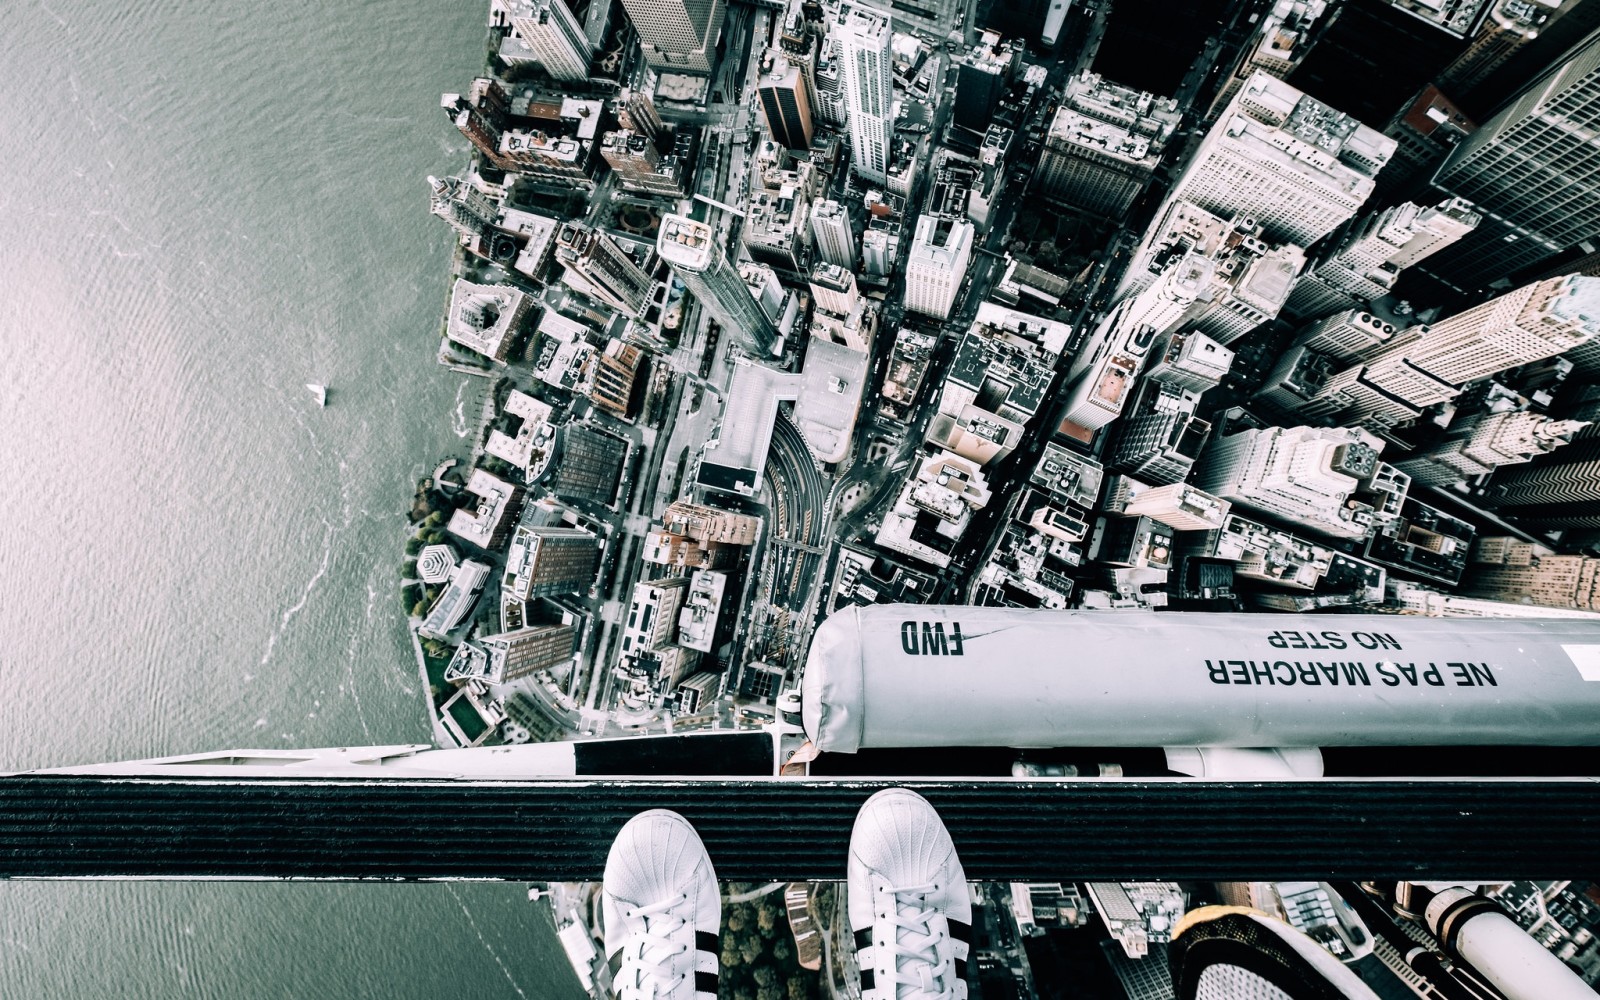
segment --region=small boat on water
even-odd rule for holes
[[[327,386],[319,384],[307,383],[305,387],[310,391],[316,400],[319,406],[325,407],[327,398]]]

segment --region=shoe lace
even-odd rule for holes
[[[940,910],[927,906],[927,896],[939,889],[938,885],[930,883],[900,887],[887,887],[884,891],[894,896],[893,939],[889,944],[891,964],[890,980],[895,984],[895,1000],[934,1000],[954,996],[953,960],[948,956],[940,957],[938,945],[947,938],[947,928],[934,928],[934,918],[941,915]]]
[[[679,959],[690,951],[689,944],[674,940],[674,936],[688,924],[688,918],[674,911],[689,899],[686,894],[680,895],[625,911],[625,917],[642,919],[644,926],[642,931],[633,936],[624,950],[614,985],[621,1000],[647,1000],[668,993],[688,976],[679,969]]]

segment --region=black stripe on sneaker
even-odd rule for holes
[[[695,992],[703,992],[716,995],[718,991],[718,974],[710,972],[695,972]]]
[[[871,990],[875,988],[875,971],[870,968],[862,968],[860,972],[861,985],[863,992]]]
[[[611,954],[607,961],[607,966],[611,976],[614,980],[620,970],[622,962],[623,950],[620,948]]]
[[[971,928],[969,924],[953,919],[949,919],[948,923],[952,937],[970,946],[971,942]]]
[[[715,955],[720,955],[720,936],[714,933],[702,931],[696,931],[695,942],[696,949]]]
[[[960,958],[954,958],[955,975],[958,980],[965,982],[967,978],[967,960]]]
[[[872,946],[872,927],[866,927],[858,930],[854,932],[854,942],[857,950],[867,947]]]

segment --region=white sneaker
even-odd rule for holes
[[[1244,907],[1207,906],[1188,912],[1175,928],[1168,956],[1175,995],[1183,1000],[1377,1000],[1376,994],[1350,969],[1306,935],[1285,922]]]
[[[847,908],[861,974],[862,1000],[963,1000],[967,997],[966,972],[971,940],[971,903],[967,883],[952,840],[934,808],[918,794],[906,789],[885,789],[868,798],[857,815],[851,838],[848,866]]]
[[[675,812],[657,809],[635,815],[618,833],[609,852],[603,879],[602,901],[605,947],[616,995],[623,1000],[716,1000],[721,903],[716,875],[703,843],[691,824]]]

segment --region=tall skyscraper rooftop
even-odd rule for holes
[[[1147,184],[1181,118],[1176,101],[1126,88],[1087,71],[1073,78],[1049,127],[1035,180],[1041,193],[1092,213],[1114,215],[1125,212]]]
[[[1264,73],[1253,73],[1215,123],[1173,184],[1146,241],[1162,229],[1162,221],[1183,201],[1220,216],[1255,221],[1267,240],[1307,247],[1355,215],[1374,190],[1374,178],[1394,153],[1395,141]],[[1149,246],[1142,244],[1120,292],[1126,290]]]
[[[864,179],[879,183],[887,182],[893,132],[893,69],[891,51],[893,33],[890,15],[872,8],[845,4],[833,26],[832,35],[838,46],[843,79],[844,111],[851,140],[851,167]]]

